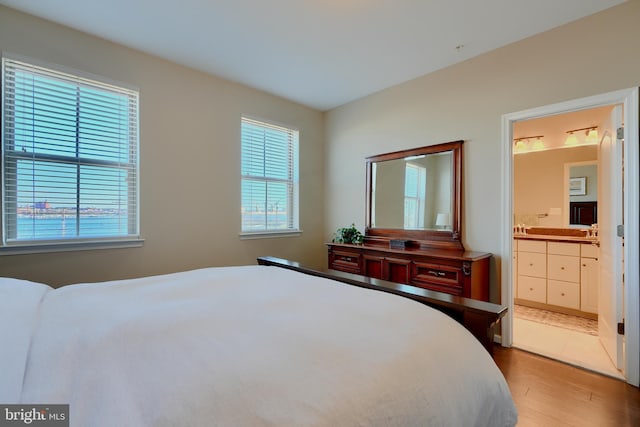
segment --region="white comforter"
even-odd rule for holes
[[[517,416],[506,382],[487,352],[465,329],[441,313],[410,300],[273,267],[251,266],[204,269],[140,279],[68,286],[54,290],[45,285],[11,279],[0,279],[0,403],[69,404],[71,426],[493,426],[513,426]]]

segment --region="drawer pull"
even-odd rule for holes
[[[582,264],[583,267],[587,267],[587,265],[586,264]]]
[[[561,270],[565,270],[565,267],[561,267]]]
[[[533,291],[533,288],[532,287],[528,288],[531,290],[529,291]]]
[[[561,296],[565,296],[565,293],[561,293]]]
[[[528,265],[532,266],[535,264],[531,263]]]
[[[445,274],[444,272],[440,272],[432,270],[429,270],[428,273],[429,274],[436,276],[445,276]]]

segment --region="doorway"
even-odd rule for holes
[[[620,379],[625,379],[610,358],[600,341],[598,323],[598,280],[593,280],[593,276],[598,276],[602,262],[599,258],[599,239],[590,235],[596,234],[598,206],[602,210],[606,197],[598,197],[598,154],[600,138],[611,116],[614,105],[514,122],[513,127],[515,146],[513,161],[513,218],[521,231],[514,234],[513,257],[514,285],[513,346],[534,353]],[[529,263],[535,263],[539,268],[530,268]]]
[[[514,226],[519,223],[515,221],[513,208],[514,168],[514,125],[519,122],[577,112],[585,110],[620,104],[624,105],[624,130],[622,136],[625,143],[624,172],[624,193],[620,195],[624,200],[624,218],[638,218],[638,118],[638,89],[629,89],[510,114],[503,116],[503,225],[503,259],[509,262],[502,262],[502,302],[509,306],[508,314],[502,324],[502,345],[507,346],[513,345],[514,313],[514,300],[516,296],[515,281],[515,266],[512,260],[514,245],[513,234]],[[624,273],[626,287],[619,290],[619,301],[613,298],[613,304],[619,311],[620,323],[624,322],[625,334],[618,337],[620,352],[614,356],[622,370],[627,381],[631,384],[638,386],[640,364],[638,346],[640,340],[638,324],[639,314],[639,305],[638,264],[626,262],[622,267],[622,259],[638,259],[638,219],[624,223],[624,248],[615,256],[614,261],[620,264],[620,277]],[[562,210],[555,207],[545,212],[532,212],[536,216],[540,216],[541,220],[561,220],[561,218],[548,218],[555,215],[562,215]],[[624,168],[621,162],[618,173]],[[532,135],[533,139],[540,135]]]

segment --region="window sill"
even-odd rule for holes
[[[137,239],[104,241],[89,241],[67,242],[31,243],[14,244],[0,247],[0,256],[28,254],[48,253],[57,252],[77,251],[107,249],[113,249],[137,247],[142,247],[144,243],[144,239],[138,238]]]
[[[284,231],[279,231],[257,232],[243,232],[239,234],[241,240],[258,239],[276,238],[293,237],[298,237],[302,235],[302,230],[288,230]]]

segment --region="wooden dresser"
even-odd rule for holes
[[[418,287],[483,301],[489,301],[489,289],[490,285],[489,274],[490,253],[467,251],[463,250],[419,248],[396,249],[379,245],[364,244],[359,245],[328,243],[328,265],[331,269]]]
[[[490,291],[490,253],[466,251],[462,243],[462,140],[371,156],[366,159],[367,164],[365,230],[362,240],[347,238],[342,233],[345,229],[338,229],[332,243],[328,243],[328,268],[342,272],[443,293],[454,296],[488,302]]]

